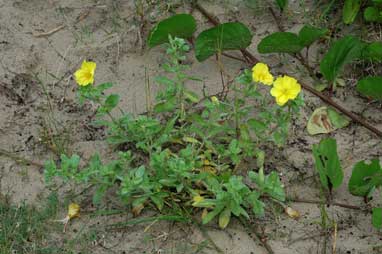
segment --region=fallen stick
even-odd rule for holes
[[[12,153],[2,149],[0,149],[0,156],[4,156],[9,158],[13,160],[17,163],[23,164],[26,165],[32,165],[41,168],[45,166],[42,163],[31,160],[15,155]]]

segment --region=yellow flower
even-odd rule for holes
[[[192,205],[195,206],[197,206],[200,202],[204,201],[204,197],[200,196],[201,195],[197,195],[193,197],[193,201],[194,201]]]
[[[68,211],[67,215],[64,219],[58,220],[55,221],[60,222],[64,224],[64,233],[66,230],[66,228],[70,220],[76,217],[79,217],[80,211],[80,206],[78,204],[74,203],[70,203],[68,207]]]
[[[216,105],[219,105],[219,100],[216,96],[212,96],[211,99],[212,103]]]
[[[71,219],[75,217],[78,217],[79,215],[80,210],[80,206],[79,205],[75,203],[71,203],[68,208],[68,212],[67,217],[68,215],[69,219]]]
[[[297,97],[301,90],[301,86],[297,81],[297,80],[292,77],[290,77],[286,75],[282,76],[284,77],[278,77],[274,83],[274,85],[270,92],[272,96],[276,98],[276,102],[279,106],[283,106],[288,100],[293,100]]]
[[[257,63],[252,69],[252,75],[253,81],[258,82],[260,82],[266,85],[272,85],[274,79],[272,75],[269,71],[269,69],[267,65],[263,63]]]
[[[74,74],[76,82],[81,86],[86,86],[94,83],[94,75],[96,67],[96,63],[91,61],[86,61],[85,59],[82,64],[80,69],[77,70]]]

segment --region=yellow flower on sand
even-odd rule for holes
[[[86,86],[94,83],[94,75],[96,67],[96,63],[91,61],[86,61],[85,59],[82,64],[80,69],[77,70],[74,74],[76,82],[81,86]]]
[[[204,201],[204,197],[200,196],[201,195],[197,195],[193,197],[193,204],[191,205],[196,206],[201,202]]]
[[[74,203],[70,203],[68,207],[68,211],[67,215],[64,219],[58,220],[55,221],[60,222],[64,224],[64,233],[66,230],[66,228],[70,220],[76,217],[79,217],[80,213],[80,206],[78,204]]]
[[[252,75],[253,81],[258,82],[260,82],[266,85],[272,85],[274,79],[272,75],[269,71],[269,69],[267,65],[263,63],[257,63],[252,69]]]
[[[218,105],[219,105],[219,99],[215,96],[213,96],[210,98],[213,104]]]
[[[79,205],[75,203],[71,203],[68,208],[68,212],[67,217],[68,215],[69,219],[71,219],[75,217],[78,217],[79,215],[80,210],[80,206]]]
[[[278,77],[274,83],[273,87],[270,92],[272,96],[276,98],[276,102],[279,106],[283,106],[288,100],[293,100],[297,97],[301,90],[301,86],[297,81],[295,78],[285,75],[281,77]]]

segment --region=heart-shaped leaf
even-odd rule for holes
[[[300,43],[305,47],[309,46],[314,42],[324,36],[328,31],[329,30],[325,28],[325,29],[318,28],[308,25],[306,25],[300,30],[299,35]]]
[[[379,159],[374,159],[369,163],[364,162],[366,161],[361,161],[355,164],[348,185],[349,192],[353,195],[358,196],[366,196],[370,195],[373,190],[377,187],[382,184],[381,179],[382,170],[379,163]]]
[[[329,50],[325,55],[321,61],[320,66],[321,72],[327,81],[333,82],[337,77],[345,64],[349,63],[354,60],[360,58],[363,46],[365,45],[361,42],[358,38],[351,36],[345,36],[334,43]]]
[[[363,95],[375,99],[382,100],[382,76],[377,76],[373,77],[367,77],[362,79],[358,81],[356,89],[359,92]]]
[[[252,39],[252,35],[248,27],[243,24],[239,22],[228,22],[230,23],[225,23],[204,31],[200,33],[196,40],[195,45],[195,51],[196,57],[198,61],[203,61],[215,54],[227,50],[235,50],[244,49],[248,47],[251,43]]]
[[[301,44],[299,36],[293,33],[289,32],[277,32],[272,34],[271,34],[261,40],[261,41],[258,45],[258,49],[259,53],[265,54],[266,53],[298,53],[305,47]]]
[[[152,29],[149,35],[148,40],[148,44],[150,48],[168,42],[169,34],[173,37],[184,38],[191,38],[196,29],[196,23],[194,17],[188,14],[177,14],[161,21]]]

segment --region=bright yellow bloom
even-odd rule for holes
[[[94,75],[96,67],[96,63],[91,61],[86,61],[85,59],[82,64],[80,69],[77,70],[74,74],[76,82],[81,86],[86,86],[94,83]]]
[[[219,105],[219,100],[216,96],[212,96],[211,99],[212,103],[216,105]]]
[[[297,80],[292,77],[290,77],[286,75],[282,76],[284,77],[278,77],[274,83],[274,85],[270,92],[272,96],[276,98],[276,102],[279,106],[283,106],[288,100],[293,100],[297,97],[301,90],[301,86],[297,81]]]
[[[68,208],[68,215],[66,215],[70,218],[69,219],[75,218],[73,217],[78,217],[79,215],[80,210],[80,206],[79,205],[75,203],[71,203]]]
[[[195,206],[197,206],[200,202],[204,201],[204,197],[200,196],[201,195],[197,195],[193,197],[193,201],[194,201],[192,205]]]
[[[64,224],[64,233],[66,230],[66,228],[70,220],[76,217],[79,217],[80,211],[80,206],[78,204],[74,203],[70,203],[68,207],[68,211],[67,216],[63,219],[59,220],[55,220]]]
[[[269,71],[269,69],[267,65],[263,63],[257,63],[252,69],[252,75],[253,81],[262,83],[266,85],[272,85],[274,79],[272,75]]]

